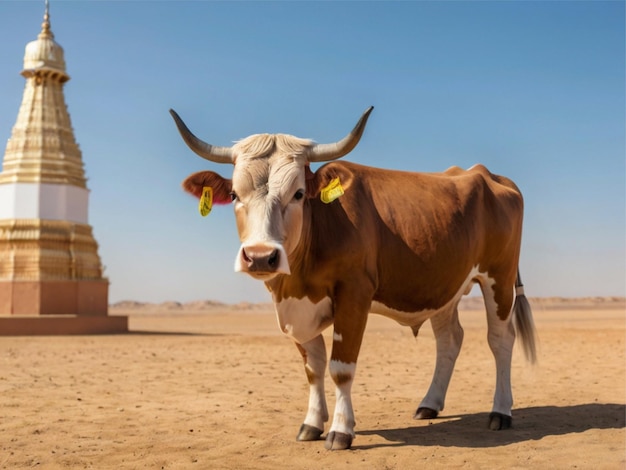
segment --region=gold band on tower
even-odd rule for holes
[[[102,280],[102,269],[96,243],[90,226],[63,221],[35,219],[16,219],[14,220],[0,220],[0,280],[46,281],[61,280]]]

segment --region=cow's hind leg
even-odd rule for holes
[[[415,419],[428,419],[437,418],[439,411],[444,409],[445,398],[455,363],[461,349],[464,333],[459,321],[457,308],[456,304],[449,309],[434,316],[430,319],[436,340],[436,365],[432,381],[428,391],[418,408],[415,415]]]
[[[326,351],[323,337],[321,334],[312,340],[302,345],[296,344],[303,357],[305,370],[310,387],[308,409],[307,414],[297,436],[297,441],[310,441],[320,439],[323,432],[325,422],[328,421],[329,416],[325,397],[324,384],[324,377],[326,365]]]
[[[496,386],[492,411],[489,416],[489,428],[493,430],[508,429],[512,423],[512,415],[511,411],[513,403],[511,384],[511,369],[512,355],[515,338],[515,331],[511,313],[513,298],[513,285],[506,291],[501,291],[496,293],[494,289],[499,285],[488,281],[481,284],[487,314],[488,330],[488,344],[495,358],[496,372]],[[507,285],[503,281],[500,285]],[[501,305],[495,299],[498,298]]]

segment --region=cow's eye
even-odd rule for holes
[[[304,190],[300,189],[294,194],[294,200],[298,201],[302,199],[304,196]]]
[[[231,202],[235,202],[238,198],[237,194],[233,191],[231,193],[230,192]]]

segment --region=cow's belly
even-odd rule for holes
[[[278,323],[281,331],[298,343],[303,344],[313,339],[317,336],[325,329],[332,324],[333,318],[333,310],[331,298],[325,297],[317,303],[315,303],[305,297],[300,299],[292,298],[286,298],[275,304]]]
[[[371,312],[385,316],[394,320],[403,325],[418,329],[424,322],[433,316],[450,309],[456,307],[462,296],[469,293],[474,282],[481,278],[486,278],[485,273],[481,273],[478,269],[478,267],[474,267],[470,272],[455,294],[449,300],[442,299],[441,306],[433,309],[417,309],[414,311],[403,311],[394,309],[388,306],[383,302],[373,301],[370,310]]]
[[[407,312],[394,309],[387,306],[381,302],[373,301],[369,311],[375,314],[379,314],[394,320],[404,326],[416,327],[418,328],[427,320],[434,315],[445,309],[445,307],[438,309],[428,309],[411,312]]]

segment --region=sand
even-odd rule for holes
[[[487,344],[484,312],[468,310],[460,313],[466,336],[441,417],[427,422],[411,419],[429,384],[434,364],[435,344],[429,325],[425,325],[416,342],[410,331],[383,317],[370,316],[352,393],[357,423],[352,451],[326,452],[322,441],[300,442],[294,440],[306,410],[308,388],[299,354],[291,342],[278,332],[274,315],[265,308],[222,308],[218,305],[202,313],[183,310],[153,312],[119,308],[111,311],[130,314],[131,335],[48,337],[0,337],[0,468],[189,469],[362,468],[373,469],[448,468],[626,469],[626,404],[625,312],[622,304],[565,305],[564,309],[535,302],[535,318],[539,335],[539,364],[527,365],[520,348],[515,349],[512,374],[515,403],[513,429],[495,432],[485,428],[494,390],[494,363]],[[328,378],[327,393],[332,415],[334,391]]]

